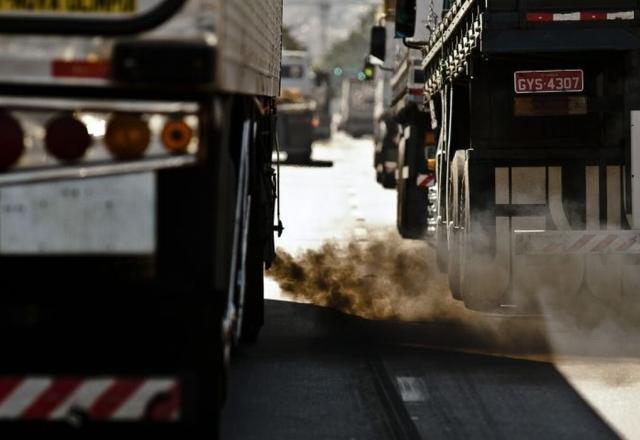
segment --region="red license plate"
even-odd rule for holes
[[[518,71],[514,73],[515,91],[517,94],[538,93],[558,93],[581,92],[584,90],[584,72],[577,69],[575,70],[558,70],[536,71]]]

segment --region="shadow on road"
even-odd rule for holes
[[[305,161],[290,159],[284,160],[280,164],[284,166],[312,167],[321,168],[329,168],[333,167],[334,163],[333,161],[319,160],[303,160]]]

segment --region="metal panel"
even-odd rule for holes
[[[279,77],[281,58],[281,42],[282,0],[217,0],[220,12],[216,32],[220,57],[217,67],[217,79],[219,87],[224,90],[239,93],[275,96],[279,95]]]
[[[546,169],[543,167],[513,167],[511,171],[512,175],[511,180],[512,204],[533,204],[542,205],[546,204],[547,199],[546,194]]]
[[[144,174],[10,187],[0,190],[0,254],[152,254],[155,250],[155,176],[152,172]]]

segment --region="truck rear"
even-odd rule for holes
[[[313,142],[315,138],[314,133],[314,125],[318,122],[316,118],[316,103],[312,95],[314,88],[314,76],[311,66],[310,54],[305,51],[293,51],[285,50],[282,56],[282,90],[279,99],[278,138],[280,149],[287,153],[287,162],[305,163],[311,159]]]
[[[374,99],[375,90],[371,82],[354,78],[343,80],[342,87],[341,110],[341,115],[340,128],[352,136],[359,137],[373,133],[373,121]]]
[[[599,298],[604,303],[637,303],[639,287],[640,224],[638,220],[638,157],[637,114],[640,104],[640,50],[639,5],[637,1],[568,0],[563,2],[544,0],[445,1],[443,17],[423,49],[429,124],[438,140],[438,245],[440,260],[448,269],[452,294],[473,309],[528,312],[562,304],[579,304]]]
[[[273,177],[270,162],[275,136],[275,99],[279,93],[281,0],[254,1],[214,0],[81,1],[3,2],[0,6],[0,260],[5,283],[0,308],[0,325],[7,336],[0,372],[0,432],[4,434],[60,433],[73,434],[158,433],[179,436],[201,433],[217,438],[218,411],[223,400],[230,347],[241,339],[254,340],[262,323],[262,274],[273,253]]]

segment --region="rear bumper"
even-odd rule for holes
[[[640,300],[640,230],[558,231],[527,231],[515,230],[513,236],[511,275],[511,302],[521,309],[555,308],[564,305],[575,307],[581,305],[588,306],[588,302],[598,299],[603,303],[613,307],[619,303],[623,308],[634,307]]]
[[[515,230],[514,235],[514,251],[516,256],[537,255],[632,255],[640,255],[640,230],[594,231],[527,231]]]

